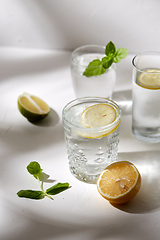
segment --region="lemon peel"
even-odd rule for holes
[[[100,195],[110,202],[116,204],[122,204],[127,202],[131,200],[136,196],[140,189],[141,185],[141,176],[138,170],[133,163],[132,163],[128,161],[119,161],[111,164],[105,169],[101,173],[97,182],[97,188]]]
[[[88,107],[82,112],[81,117],[81,122],[88,130],[85,131],[87,132],[77,133],[83,137],[88,138],[92,138],[92,139],[96,138],[100,138],[108,135],[117,129],[120,123],[120,119],[116,124],[106,128],[105,127],[110,125],[111,124],[116,120],[117,114],[115,109],[111,105],[104,103],[99,103],[101,104],[96,104]]]

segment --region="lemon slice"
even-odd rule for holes
[[[95,104],[97,105],[93,105],[85,109],[81,115],[81,121],[84,126],[88,128],[96,128],[105,126],[112,123],[116,118],[116,112],[114,108],[111,105],[107,104]]]
[[[127,202],[133,199],[139,191],[141,186],[141,176],[138,170],[135,166],[135,165],[130,162],[126,161],[121,161],[110,164],[106,169],[102,171],[97,182],[97,187],[99,194],[110,202],[116,204],[122,204]]]
[[[89,138],[98,138],[103,137],[109,134],[115,130],[119,125],[120,122],[115,125],[114,125],[107,129],[103,128],[104,127],[109,125],[115,121],[117,116],[116,110],[110,105],[109,104],[101,103],[103,104],[99,103],[101,104],[97,104],[90,106],[84,110],[82,114],[81,115],[81,122],[86,128],[90,128],[91,131],[87,131],[87,133],[80,134],[84,137]],[[93,133],[92,130],[96,128],[102,128],[100,131],[96,130]]]
[[[19,110],[23,116],[27,118],[30,122],[36,122],[42,119],[48,115],[50,111],[50,109],[48,105],[43,100],[38,97],[31,95],[27,93],[24,93],[18,97],[18,106]]]
[[[158,69],[151,69],[147,70],[139,75],[138,80],[141,85],[146,88],[151,89],[160,89],[160,70]]]

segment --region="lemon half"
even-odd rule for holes
[[[147,70],[139,75],[138,80],[141,85],[142,86],[149,89],[160,89],[160,70],[158,69],[151,69]]]
[[[117,115],[116,111],[111,105],[103,103],[99,103],[101,104],[97,104],[90,106],[84,110],[82,114],[81,115],[81,122],[86,128],[90,128],[91,130],[90,132],[89,130],[85,133],[81,134],[81,136],[88,138],[100,138],[105,136],[109,134],[117,129],[120,123],[120,121],[115,125],[114,125],[109,128],[105,129],[105,128],[98,131],[92,132],[92,129],[97,128],[106,127],[110,124],[114,122],[116,119]]]
[[[99,194],[110,202],[116,204],[122,204],[127,202],[131,200],[136,196],[140,189],[141,185],[141,176],[138,170],[135,166],[135,165],[128,161],[121,161],[110,164],[106,169],[102,171],[97,182],[97,187]]]
[[[46,103],[41,99],[38,97],[31,95],[27,93],[24,93],[18,97],[18,106],[19,110],[23,116],[27,118],[30,122],[36,122],[42,119],[48,115],[50,111],[50,108],[47,103]]]

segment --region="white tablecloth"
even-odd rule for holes
[[[159,239],[160,227],[160,144],[149,144],[140,142],[133,137],[131,131],[131,91],[132,85],[131,81],[132,69],[131,61],[133,57],[133,53],[129,55],[117,65],[117,80],[113,100],[117,101],[121,108],[123,113],[122,117],[119,150],[119,159],[131,161],[136,165],[142,176],[142,185],[140,191],[134,199],[127,204],[116,207],[112,206],[109,202],[102,198],[96,189],[96,185],[84,183],[73,177],[69,170],[65,143],[64,141],[62,119],[61,115],[63,106],[75,97],[70,74],[70,52],[60,51],[53,51],[1,48],[0,53],[0,170],[0,240],[54,240],[79,240],[83,239],[90,240],[103,240],[107,239],[111,240],[138,239],[142,240]],[[55,196],[53,201],[47,198],[38,201],[34,200],[19,198],[16,194],[20,189],[32,189],[39,190],[38,182],[27,172],[26,166],[33,160],[38,161],[46,174],[50,176],[49,181],[44,183],[44,188],[47,188],[57,182],[70,182],[71,188]],[[17,105],[17,97],[24,92],[27,92],[40,97],[48,103],[52,110],[49,116],[41,122],[37,124],[31,124],[19,113]]]

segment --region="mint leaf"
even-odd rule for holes
[[[124,48],[117,48],[116,51],[114,58],[114,62],[117,63],[121,61],[121,59],[123,59],[127,56],[128,52],[128,49]]]
[[[89,77],[103,74],[106,70],[102,65],[102,63],[99,59],[95,59],[97,60],[92,60],[94,61],[90,62],[83,74],[84,75],[87,77]]]
[[[40,164],[38,162],[34,161],[32,162],[30,162],[30,163],[27,167],[28,172],[36,178],[37,178],[37,174],[41,173],[43,169],[41,169]]]
[[[124,48],[116,48],[113,42],[110,41],[106,46],[105,50],[105,54],[106,56],[101,59],[103,60],[97,59],[96,59],[89,63],[89,64],[85,70],[83,74],[84,75],[87,77],[95,76],[97,75],[101,75],[106,72],[106,68],[107,69],[111,66],[113,62],[117,63],[121,61],[120,60],[126,57],[128,53],[128,49]]]
[[[113,62],[113,58],[105,57],[103,57],[102,60],[102,66],[106,69],[107,69],[111,66]]]
[[[69,188],[69,183],[60,183],[60,182],[49,188],[45,191],[44,192],[43,185],[44,174],[46,179],[46,176],[48,180],[49,175],[42,173],[42,170],[39,163],[35,161],[32,162],[30,162],[30,163],[27,167],[28,172],[32,175],[38,180],[39,186],[41,190],[42,191],[30,190],[21,190],[18,192],[17,193],[18,196],[23,198],[38,199],[43,199],[45,196],[53,200],[52,196],[50,195],[54,195],[59,193]]]
[[[17,192],[17,195],[20,197],[24,198],[37,199],[35,200],[43,199],[45,195],[44,194],[42,191],[28,190],[19,190],[21,191]]]
[[[110,41],[106,46],[105,51],[105,53],[107,56],[112,55],[113,56],[116,52],[116,48],[114,44],[112,44],[114,43]]]
[[[61,182],[58,183],[51,187],[46,190],[46,193],[51,195],[55,195],[69,188],[69,183],[65,182],[67,183],[59,183]]]

